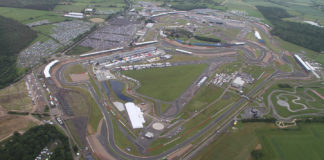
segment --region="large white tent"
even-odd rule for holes
[[[145,123],[145,119],[144,118],[143,113],[140,108],[133,103],[132,102],[128,102],[126,103],[125,104],[126,110],[128,114],[131,124],[133,128],[133,129],[142,128],[143,128],[143,124]]]

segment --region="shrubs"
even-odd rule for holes
[[[263,150],[253,150],[251,153],[251,155],[254,160],[258,160],[262,159],[262,158],[264,155],[262,151]]]
[[[278,84],[278,87],[281,88],[292,88],[290,85],[285,83],[286,84]]]

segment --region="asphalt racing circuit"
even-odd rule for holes
[[[186,146],[202,136],[211,133],[211,130],[215,128],[216,125],[222,125],[218,128],[217,133],[222,132],[231,124],[238,112],[244,108],[244,104],[249,101],[258,92],[263,89],[266,84],[275,79],[289,78],[300,79],[309,78],[304,72],[295,70],[289,73],[283,72],[276,69],[273,73],[269,75],[260,83],[256,85],[253,89],[246,93],[236,102],[229,108],[215,119],[210,122],[204,128],[200,130],[192,136],[179,143],[173,147],[166,150],[161,154],[154,156],[136,156],[129,154],[122,148],[118,147],[114,138],[114,132],[112,119],[115,118],[107,108],[106,103],[102,101],[91,84],[90,81],[86,80],[78,82],[68,82],[64,76],[64,71],[70,66],[77,64],[86,64],[94,57],[87,57],[61,62],[52,73],[54,79],[49,79],[49,84],[56,94],[63,90],[69,90],[69,88],[64,88],[64,86],[72,86],[79,87],[81,86],[89,92],[99,107],[104,117],[100,132],[96,137],[108,154],[117,159],[151,160],[158,159],[162,159]],[[167,51],[176,49],[180,49],[192,52],[191,56],[208,57],[207,59],[203,60],[190,61],[172,62],[172,66],[207,63],[208,67],[203,72],[176,100],[170,103],[170,107],[163,113],[161,112],[160,103],[161,101],[151,97],[136,92],[136,89],[140,87],[140,82],[132,91],[137,97],[143,97],[157,102],[158,108],[159,118],[163,120],[173,120],[177,114],[182,111],[185,106],[192,98],[199,89],[196,84],[202,77],[206,76],[210,77],[220,65],[232,62],[236,60],[238,55],[238,50],[242,51],[245,63],[263,66],[271,64],[274,60],[274,56],[270,50],[263,44],[243,39],[241,34],[246,34],[244,29],[237,37],[246,44],[241,46],[223,47],[199,47],[184,45],[177,42],[166,39],[160,39],[158,44],[151,44],[160,49]],[[138,147],[141,153],[146,154],[148,148],[140,143],[126,132],[122,127],[119,127],[128,139]],[[192,151],[185,159],[189,159],[194,153],[198,152],[201,147],[190,150]],[[256,57],[251,48],[260,50],[260,55]],[[127,48],[122,51],[112,53],[113,55],[117,55],[126,50],[133,50],[133,48]],[[60,101],[62,106],[68,108],[64,102]],[[215,134],[210,138],[215,139],[219,134]],[[283,53],[279,53],[280,58],[284,57]],[[88,142],[90,147],[93,145]],[[175,53],[179,55],[184,53]],[[212,139],[209,139],[205,142],[208,142]],[[96,56],[97,58],[101,56]]]

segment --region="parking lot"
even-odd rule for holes
[[[109,24],[100,29],[83,41],[80,45],[86,47],[90,47],[99,50],[114,48],[124,46],[129,44],[132,39],[132,36],[135,34],[136,30],[137,24],[131,22],[126,19],[119,19],[117,18],[112,20]]]

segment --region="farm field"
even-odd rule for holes
[[[66,11],[75,12],[80,12],[84,10],[85,8],[95,6],[96,9],[100,11],[113,11],[122,9],[125,5],[124,1],[122,0],[94,0],[90,2],[87,0],[74,0],[71,5],[66,5],[60,4],[55,7],[54,11],[59,12],[68,12]]]
[[[136,91],[145,95],[165,101],[172,101],[179,97],[182,92],[198,77],[207,66],[207,64],[199,64],[195,65],[187,65],[171,67],[164,68],[160,68],[146,69],[134,71],[124,71],[121,73],[140,81],[141,87]]]
[[[290,160],[302,160],[309,159],[316,160],[323,159],[324,155],[320,146],[324,145],[324,126],[320,123],[305,123],[299,124],[297,128],[283,129],[278,129],[274,124],[266,123],[244,123],[239,126],[237,130],[232,130],[228,133],[225,133],[198,154],[194,159],[198,160],[203,159],[210,159],[212,156],[215,160],[219,159],[244,160],[252,159],[250,152],[255,149],[258,145],[264,156],[260,159],[267,160],[277,160],[281,159]]]
[[[3,116],[0,116],[0,140],[8,136],[15,131],[23,131],[27,130],[32,127],[36,125],[36,123],[35,123],[29,119],[24,116],[12,115],[7,115]]]
[[[27,112],[31,110],[33,106],[31,97],[28,96],[28,93],[25,82],[22,80],[12,85],[7,87],[0,90],[0,106],[8,110],[15,110]]]

